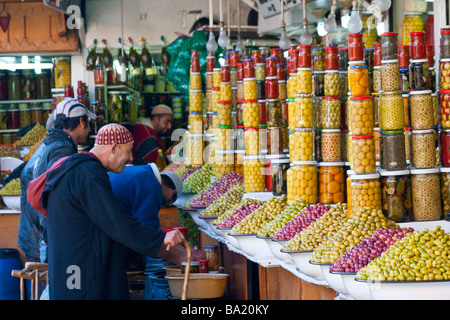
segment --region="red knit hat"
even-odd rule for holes
[[[129,130],[123,126],[115,123],[111,123],[101,127],[96,136],[95,145],[102,146],[110,146],[114,144],[123,145],[135,142],[134,141],[133,137]]]

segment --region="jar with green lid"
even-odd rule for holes
[[[382,200],[381,191],[380,174],[353,174],[351,177],[350,194],[351,192],[351,203],[352,217],[361,209],[365,207],[372,206],[378,210],[382,210]]]
[[[389,131],[382,131],[380,134],[380,162],[381,168],[389,171],[393,171],[404,170],[407,168],[406,157],[406,152],[404,132],[403,130],[391,130]]]
[[[411,221],[413,215],[412,198],[412,191],[410,171],[408,170],[390,171],[380,170],[382,190],[382,199],[383,203],[382,207],[383,214],[389,219],[398,223]]]
[[[318,202],[318,176],[317,161],[296,161],[291,164],[291,168],[288,170],[287,177],[287,198],[289,205],[301,199],[310,204],[314,204]]]
[[[415,221],[432,221],[441,219],[442,212],[441,199],[440,170],[437,168],[433,168],[429,169],[411,169],[412,193],[413,216]]]
[[[19,104],[19,113],[20,123],[20,127],[23,128],[31,124],[32,123],[31,118],[31,112],[29,108],[29,105],[25,103],[26,104]]]
[[[22,100],[22,99],[21,78],[20,73],[16,71],[14,72],[9,72],[8,75],[8,99],[11,100]]]

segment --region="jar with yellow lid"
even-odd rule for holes
[[[378,210],[382,210],[382,198],[381,191],[380,174],[352,174],[351,177],[350,193],[351,195],[351,211],[353,217],[362,208],[371,206]]]
[[[257,84],[255,78],[245,78],[243,82],[244,96],[244,100],[256,100],[258,99],[257,88]]]
[[[319,202],[326,204],[330,204],[345,203],[345,198],[346,186],[344,172],[344,162],[319,162]]]
[[[202,90],[190,90],[189,93],[189,111],[192,112],[201,112],[203,108],[203,95]]]
[[[322,98],[322,102],[320,115],[321,119],[321,125],[323,129],[339,129],[341,124],[341,109],[340,111],[341,105],[340,98],[337,96],[328,96]]]
[[[372,133],[374,128],[374,110],[372,98],[371,96],[363,96],[359,97],[350,97],[350,101],[349,128],[352,133],[356,135],[367,135]]]
[[[318,176],[317,161],[296,161],[291,164],[291,168],[287,172],[287,198],[289,205],[301,199],[310,204],[314,204],[318,202]]]
[[[340,92],[339,70],[326,70],[325,73],[324,92],[325,96],[339,96]]]
[[[297,94],[295,100],[295,112],[294,122],[292,122],[294,126],[290,125],[290,129],[293,130],[297,128],[312,128],[314,124],[313,123],[313,96],[310,94]],[[289,119],[290,123],[292,119]]]
[[[375,146],[374,143],[373,135],[367,135],[363,136],[352,136],[352,149],[353,169],[355,172],[355,174],[371,174],[376,172]]]
[[[258,128],[245,128],[244,131],[245,145],[246,155],[259,155],[260,153],[260,133]]]
[[[401,91],[395,91],[393,92],[384,92],[380,93],[379,114],[379,126],[381,131],[388,130],[396,130],[403,129],[405,125],[405,120],[404,103]]]
[[[217,113],[218,119],[218,125],[221,126],[231,126],[231,121],[232,105],[230,101],[219,101],[218,104],[218,109]]]
[[[234,150],[222,150],[216,149],[215,151],[215,155],[214,162],[212,167],[214,175],[217,181],[235,169],[234,158]]]
[[[296,94],[311,94],[312,92],[312,72],[311,68],[299,68],[297,69],[296,86]]]
[[[424,31],[425,24],[422,18],[422,14],[421,13],[411,12],[405,12],[405,16],[402,25],[402,45],[409,45],[411,44],[411,40],[410,33],[413,32]]]
[[[56,59],[56,63],[54,68],[55,82],[55,88],[63,88],[71,85],[71,68],[70,63],[68,58],[62,57]]]
[[[252,156],[244,156],[244,163],[243,167],[244,173],[244,187],[246,192],[264,192],[266,188],[265,170],[265,166],[264,161],[259,155],[254,155]]]
[[[190,80],[189,89],[192,90],[201,90],[202,88],[202,80],[201,73],[199,72],[191,72],[190,75]]]
[[[314,161],[314,129],[297,129],[289,133],[289,148],[290,158],[292,162],[297,161]]]

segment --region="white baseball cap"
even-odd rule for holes
[[[68,98],[70,99],[65,99],[58,103],[54,112],[54,118],[56,119],[58,115],[62,114],[66,116],[68,118],[80,117],[86,115],[88,116],[88,118],[93,120],[96,119],[96,115],[92,112],[87,109],[82,103],[77,100],[73,98]]]

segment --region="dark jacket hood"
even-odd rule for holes
[[[60,129],[54,128],[49,131],[48,135],[44,138],[43,142],[47,145],[48,145],[56,141],[66,140],[67,141],[74,145],[76,149],[76,146],[69,134]]]

